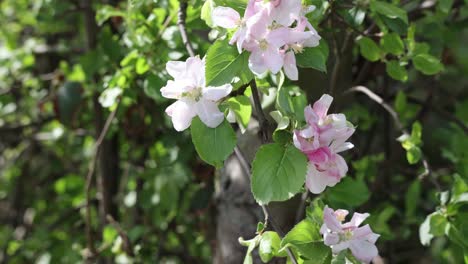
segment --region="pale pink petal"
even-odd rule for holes
[[[298,80],[298,70],[296,64],[296,60],[295,55],[293,51],[290,51],[285,54],[284,63],[283,67],[285,75],[290,79],[293,80]]]
[[[186,63],[181,61],[170,61],[166,63],[166,70],[170,76],[171,75],[174,78],[179,78],[185,76],[186,72]]]
[[[367,225],[357,228],[353,231],[353,235],[352,239],[357,240],[366,240],[372,243],[375,243],[380,236],[380,235],[373,233],[373,232],[368,224]]]
[[[342,242],[332,246],[332,250],[333,254],[337,254],[342,251],[350,247],[350,242],[348,241],[344,241]]]
[[[362,214],[360,213],[354,213],[352,218],[350,222],[350,225],[357,227],[358,226],[367,218],[371,215],[367,213]]]
[[[306,120],[309,125],[315,124],[318,120],[318,116],[317,115],[314,111],[310,105],[309,105],[305,107],[304,111],[304,115]]]
[[[331,148],[333,152],[338,153],[351,149],[354,147],[354,144],[353,144],[349,142],[345,142],[340,145],[337,145],[333,146],[334,141],[332,144]]]
[[[182,93],[189,91],[191,89],[190,85],[192,85],[186,80],[176,80],[178,81],[169,80],[165,86],[161,88],[161,95],[166,98],[173,99],[180,99]]]
[[[182,131],[186,129],[190,126],[192,120],[196,113],[193,108],[194,101],[188,100],[178,100],[167,108],[165,112],[172,118],[172,122],[174,127],[177,131]]]
[[[334,213],[333,209],[332,209],[327,206],[326,205],[323,211],[323,221],[327,228],[334,232],[341,232],[342,230],[341,224],[337,219],[334,214]]]
[[[324,94],[319,100],[314,103],[313,108],[314,112],[320,117],[318,118],[325,118],[326,115],[331,104],[334,98],[327,94]]]
[[[259,40],[264,38],[266,33],[268,32],[268,26],[270,23],[270,19],[265,11],[260,11],[248,19],[245,22],[247,30],[246,35],[251,36],[255,39]]]
[[[283,66],[284,61],[279,49],[275,48],[276,47],[269,46],[267,50],[265,51],[264,56],[264,60],[269,70],[274,74],[278,73]]]
[[[365,240],[368,235],[373,234],[373,233],[369,225],[367,225],[354,229],[352,239],[358,239]],[[349,223],[346,223],[351,225],[349,226],[354,226]],[[342,226],[346,227],[346,224]]]
[[[348,170],[348,167],[346,162],[342,156],[338,154],[334,154],[335,165],[338,171],[339,177],[341,178],[345,176]]]
[[[190,76],[190,79],[193,80],[194,85],[198,87],[204,87],[205,85],[205,61],[196,56],[197,57],[191,57],[187,59],[186,68],[187,72]]]
[[[282,27],[282,28],[275,29],[268,32],[265,39],[269,44],[270,45],[276,48],[279,48],[283,46],[288,42],[287,39],[289,32],[290,31],[286,28]]]
[[[349,243],[349,249],[350,247],[352,253],[357,259],[366,263],[369,263],[372,259],[378,255],[378,252],[377,248],[374,244],[364,240],[351,240]]]
[[[212,20],[214,25],[217,26],[228,29],[236,28],[239,24],[241,19],[239,13],[233,9],[228,7],[217,7],[213,10],[212,15]]]
[[[306,186],[312,193],[317,194],[318,194],[324,191],[327,186],[332,186],[336,184],[337,180],[333,177],[328,176],[327,172],[322,172],[318,171],[313,163],[309,162],[306,178]]]
[[[232,87],[230,84],[226,84],[218,87],[208,87],[203,89],[202,92],[203,99],[214,101],[217,101],[228,95],[232,91]]]
[[[324,244],[328,246],[337,244],[339,241],[339,235],[335,233],[325,233],[324,236]]]
[[[263,57],[263,53],[260,51],[262,50],[255,50],[250,54],[249,59],[249,67],[252,72],[258,75],[261,75],[265,73],[268,69],[266,63],[265,64]]]
[[[224,119],[224,115],[221,111],[220,113],[217,103],[202,99],[196,103],[195,106],[196,113],[199,117],[203,123],[209,127],[214,128],[221,124]]]

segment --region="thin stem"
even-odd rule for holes
[[[183,42],[187,50],[187,51],[191,57],[194,57],[195,55],[192,45],[188,37],[188,35],[186,29],[185,20],[186,22],[186,12],[188,4],[187,5],[187,0],[180,0],[180,5],[178,15],[178,25],[182,39]]]
[[[87,241],[89,249],[94,256],[97,252],[94,244],[94,239],[92,234],[91,213],[91,189],[93,177],[95,170],[100,147],[109,129],[112,122],[115,117],[120,104],[120,99],[117,103],[117,107],[110,113],[100,134],[94,145],[93,157],[89,165],[88,172],[86,178],[86,219],[85,217],[86,227]]]
[[[354,92],[359,92],[364,94],[368,96],[372,100],[377,103],[387,111],[393,119],[395,124],[401,132],[405,135],[409,137],[410,135],[409,133],[403,125],[396,111],[378,95],[366,87],[362,86],[354,86],[345,93]],[[421,155],[421,160],[424,168],[424,172],[417,177],[422,181],[427,176],[439,191],[441,188],[439,184],[436,180],[431,177],[432,171],[430,166],[424,154]]]
[[[269,133],[269,123],[263,111],[260,100],[259,93],[256,83],[255,79],[254,79],[250,82],[250,86],[252,90],[252,92],[254,103],[255,108],[259,119],[260,127],[262,135],[262,143],[267,143],[271,141]]]

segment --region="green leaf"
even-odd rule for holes
[[[430,219],[430,233],[435,236],[443,236],[445,232],[446,226],[448,223],[447,219],[442,215],[439,213],[432,213]]]
[[[410,185],[406,193],[405,199],[406,217],[410,217],[414,216],[417,207],[420,199],[421,193],[421,185],[419,179],[417,179]]]
[[[412,142],[416,145],[420,145],[422,142],[421,137],[422,139],[422,128],[421,124],[417,121],[412,125],[411,138]]]
[[[380,58],[381,51],[377,44],[371,39],[367,37],[362,37],[362,38],[358,40],[358,43],[360,50],[361,55],[368,60],[373,62],[379,60]]]
[[[318,241],[320,242],[315,242],[294,246],[298,250],[302,257],[308,259],[304,261],[304,264],[327,264],[331,262],[332,256],[331,248],[330,247],[325,245],[322,241]]]
[[[386,62],[386,71],[389,76],[396,80],[403,81],[401,82],[406,82],[408,78],[408,75],[406,70],[404,66],[401,66],[399,62],[396,60],[391,60]]]
[[[296,120],[303,121],[305,120],[304,115],[304,109],[308,103],[307,98],[305,94],[299,87],[295,86],[282,86],[278,91],[276,100],[277,108],[286,116],[290,116],[295,118]]]
[[[135,67],[136,73],[139,75],[141,75],[145,73],[149,70],[149,65],[147,63],[145,58],[141,57],[137,59]]]
[[[414,164],[418,163],[420,159],[422,154],[420,149],[421,148],[414,146],[408,149],[406,154],[407,160],[409,164]]]
[[[403,91],[399,90],[397,94],[395,100],[394,106],[396,111],[400,113],[405,111],[407,104],[407,99],[406,95]]]
[[[321,241],[322,237],[320,233],[320,227],[319,223],[315,223],[308,219],[304,219],[293,227],[286,235],[282,240],[280,245],[281,249],[279,250],[283,250],[290,245],[299,245],[314,242]]]
[[[254,77],[248,67],[248,53],[243,51],[242,55],[238,53],[237,48],[229,44],[227,40],[217,40],[208,50],[206,56],[206,69],[205,73],[207,86],[218,86],[233,82],[231,81],[236,77],[240,78],[243,84],[247,83]]]
[[[263,145],[258,151],[253,162],[251,187],[254,196],[258,203],[263,204],[267,204],[272,201],[283,201],[290,198],[299,192],[304,183],[307,167],[307,159],[304,154],[292,145],[285,146],[275,143],[271,144]]]
[[[277,255],[280,247],[280,242],[281,240],[279,236],[276,232],[270,231],[269,231],[262,233],[258,249],[261,260],[265,263],[269,262],[273,257]]]
[[[433,75],[438,73],[443,70],[443,66],[439,60],[431,55],[427,54],[419,54],[412,58],[412,60],[415,67],[415,68],[424,74],[429,75]]]
[[[394,4],[389,3],[381,1],[375,1],[375,0],[370,3],[371,10],[391,19],[398,19],[402,20],[405,24],[408,24],[408,19],[406,11],[398,7]]]
[[[217,128],[209,128],[197,117],[192,120],[191,131],[192,140],[196,150],[202,160],[218,168],[222,167],[224,161],[233,151],[236,144],[236,135],[230,124],[225,120]]]
[[[344,204],[351,206],[358,206],[366,202],[370,198],[370,193],[364,181],[359,181],[354,179],[350,177],[345,177],[342,181],[332,188],[328,188],[327,193],[327,197],[331,204],[339,205]]]
[[[404,46],[403,42],[398,34],[394,33],[389,33],[384,35],[380,41],[380,44],[383,50],[383,51],[396,55],[401,55],[404,51]]]
[[[213,2],[213,0],[206,0],[202,7],[201,12],[200,18],[206,22],[206,23],[209,27],[213,27],[212,16]]]
[[[243,264],[253,264],[253,260],[251,254],[253,251],[257,246],[258,245],[261,238],[261,237],[262,236],[258,235],[252,239],[248,240],[244,240],[241,236],[238,240],[239,242],[242,246],[246,246],[248,247],[245,258],[244,259]]]
[[[110,5],[105,5],[100,7],[97,10],[96,17],[96,21],[98,25],[102,25],[106,20],[112,17],[125,17],[127,13],[114,7]]]
[[[244,95],[240,95],[235,97],[229,98],[226,102],[231,110],[235,113],[237,121],[241,124],[246,128],[250,120],[252,112],[252,108],[251,103],[249,98]]]
[[[113,227],[109,225],[108,225],[104,227],[103,232],[103,239],[105,243],[112,244],[117,236],[118,234],[117,230]]]
[[[321,40],[319,46],[310,48],[305,48],[302,52],[296,55],[296,62],[299,67],[306,68],[312,68],[324,72],[328,71],[326,66],[329,52],[328,44],[323,40]]]

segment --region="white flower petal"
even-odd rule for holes
[[[186,75],[186,63],[181,61],[168,61],[166,65],[166,69],[169,75],[170,75],[174,78],[179,78]]]
[[[177,131],[182,131],[186,129],[190,126],[192,120],[195,115],[194,106],[194,101],[188,100],[182,99],[184,100],[179,100],[172,104],[166,109],[166,113],[172,118],[172,122],[174,127]]]
[[[217,101],[228,95],[232,91],[232,87],[230,84],[226,84],[218,87],[208,87],[202,90],[203,98],[207,100],[216,101]]]
[[[208,100],[201,99],[201,100],[197,102],[195,106],[196,110],[196,114],[200,117],[201,121],[209,127],[214,128],[221,124],[224,119],[224,113],[220,112],[218,107],[216,103]]]
[[[376,246],[374,244],[364,240],[352,240],[351,239],[349,248],[350,248],[352,253],[357,259],[366,263],[369,263],[372,259],[378,255],[378,251]]]
[[[238,26],[241,18],[240,17],[239,13],[233,9],[228,7],[217,7],[213,10],[212,15],[212,20],[214,25],[217,26],[228,29],[230,29],[234,28]]]

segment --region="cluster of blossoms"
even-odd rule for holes
[[[241,18],[239,13],[233,9],[228,7],[216,7],[212,13],[212,20],[215,26],[235,30],[230,42],[231,45],[236,43],[239,53],[245,50],[250,51],[249,64],[251,71],[258,75],[263,75],[269,71],[274,74],[279,72],[283,67],[285,75],[292,80],[298,80],[298,75],[295,54],[302,52],[303,48],[318,46],[321,38],[305,16],[309,12],[313,10],[313,7],[306,7],[302,6],[301,0],[249,0],[248,4],[243,17]]]
[[[188,58],[186,62],[178,61],[169,61],[166,65],[166,71],[175,79],[168,81],[165,87],[161,88],[161,92],[162,96],[171,99],[178,99],[166,109],[166,113],[171,117],[174,128],[178,131],[182,131],[188,128],[191,124],[192,119],[197,115],[204,124],[209,127],[214,128],[221,124],[224,119],[224,114],[218,109],[218,103],[222,98],[227,96],[231,92],[232,87],[229,83],[218,87],[206,87],[205,76],[205,61],[197,56]]]
[[[327,114],[329,108],[332,102],[333,98],[325,93],[312,107],[310,105],[305,108],[304,112],[307,125],[304,129],[294,131],[293,139],[295,146],[307,155],[309,161],[306,179],[306,187],[313,193],[317,194],[323,192],[326,187],[336,185],[348,171],[348,167],[343,157],[337,153],[353,148],[353,144],[345,141],[355,132],[354,127],[347,121],[344,114]]]
[[[363,262],[368,263],[379,254],[375,243],[379,236],[372,231],[369,225],[359,226],[369,215],[368,213],[363,214],[355,213],[354,214],[349,222],[343,223],[344,219],[348,215],[348,211],[340,209],[334,211],[326,206],[324,209],[324,223],[320,230],[321,234],[323,235],[324,243],[332,248],[332,252],[336,254],[349,248],[354,256],[359,260]]]

